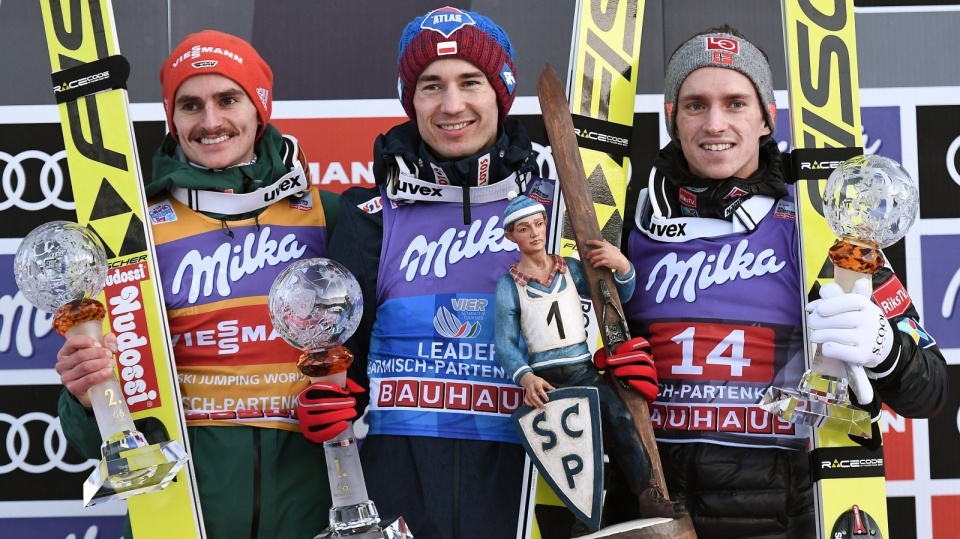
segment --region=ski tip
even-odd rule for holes
[[[559,76],[549,63],[546,63],[540,77],[541,82],[545,79],[556,79],[559,83]]]

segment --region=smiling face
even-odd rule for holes
[[[762,105],[756,90],[748,77],[731,69],[712,67],[704,67],[691,72],[680,86],[676,114],[676,135],[692,173],[703,178],[720,180],[730,177],[747,178],[759,168],[760,137],[771,134],[764,117]]]
[[[443,59],[431,63],[423,72],[417,81],[413,101],[419,131],[423,140],[436,156],[444,160],[457,160],[476,153],[492,145],[496,138],[498,127],[498,109],[496,92],[479,68],[462,59]]]
[[[178,89],[174,101],[173,122],[184,153],[191,162],[208,168],[221,169],[252,160],[259,121],[256,107],[240,86],[229,78],[215,74],[205,74],[191,77],[185,80]]]
[[[547,226],[545,213],[542,212],[514,221],[512,230],[505,230],[504,235],[507,239],[517,244],[520,250],[523,255],[534,255],[545,251],[546,234]]]

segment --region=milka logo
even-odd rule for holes
[[[0,296],[0,353],[8,353],[13,347],[17,355],[23,358],[32,358],[35,350],[33,340],[44,337],[52,332],[51,323],[54,315],[38,310],[18,291],[14,296],[4,295]]]
[[[228,297],[231,292],[230,284],[266,266],[274,266],[292,260],[298,259],[306,252],[306,247],[298,242],[295,234],[288,234],[278,241],[270,239],[271,227],[264,227],[259,233],[251,232],[245,238],[242,245],[233,246],[226,242],[220,245],[211,256],[204,256],[196,249],[187,252],[181,261],[172,284],[172,294],[180,294],[185,275],[192,274],[188,302],[195,303],[200,296],[202,284],[203,297],[208,297],[213,294],[215,285],[217,294],[222,297]]]
[[[400,269],[406,268],[405,278],[408,282],[413,280],[418,273],[424,277],[432,271],[435,276],[442,278],[447,274],[447,263],[453,265],[461,260],[472,258],[489,250],[491,253],[517,250],[516,244],[504,238],[502,228],[498,226],[499,220],[498,216],[492,216],[484,225],[478,220],[474,221],[468,230],[452,227],[443,232],[438,240],[430,241],[423,235],[417,236],[409,245],[403,257]]]
[[[675,253],[668,254],[652,269],[647,282],[646,290],[652,290],[662,269],[664,276],[656,297],[657,304],[662,302],[669,292],[669,298],[676,298],[683,291],[683,299],[688,302],[695,302],[697,289],[704,290],[715,284],[719,285],[738,278],[744,280],[770,273],[778,273],[786,264],[777,260],[773,249],[765,249],[758,254],[748,253],[749,240],[744,239],[737,246],[731,258],[731,245],[724,245],[718,255],[708,255],[703,251],[696,253],[686,261],[679,261]]]

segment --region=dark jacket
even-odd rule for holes
[[[323,452],[296,431],[231,424],[220,426],[188,426],[187,433],[207,537],[212,539],[232,537],[257,538],[277,537],[310,539],[326,528],[331,500]],[[58,403],[58,411],[64,433],[72,447],[87,458],[100,459],[101,438],[93,413],[64,389]],[[271,126],[268,131],[278,142],[277,166],[270,177],[263,178],[261,183],[269,185],[293,166],[293,159],[299,159],[306,170],[305,161],[292,140],[283,137]],[[192,171],[190,164],[173,162],[172,155],[176,148],[169,136],[154,163],[164,162],[168,172],[162,186],[152,188],[158,194],[173,184],[179,168]],[[337,195],[320,191],[320,197],[328,232],[334,230],[339,212]],[[152,444],[167,438],[162,435],[152,439],[153,432],[141,420],[136,424]],[[238,183],[250,178],[247,172],[230,169]],[[262,140],[257,148],[262,161],[268,160]],[[264,295],[269,291],[271,282],[264,278],[260,285]],[[233,222],[236,216],[215,216]],[[128,520],[125,537],[131,538]],[[289,346],[278,340],[275,347]],[[221,178],[211,174],[211,182]]]
[[[417,539],[512,537],[516,534],[525,453],[521,445],[512,443],[423,436],[368,435],[360,451],[368,491],[382,516],[404,516]],[[536,173],[530,142],[518,121],[508,118],[493,148],[454,162],[437,162],[422,142],[416,124],[409,122],[399,125],[377,139],[374,150],[374,170],[378,187],[348,189],[341,197],[341,216],[329,247],[330,256],[345,266],[359,280],[364,298],[363,316],[359,327],[346,345],[356,356],[347,376],[369,390],[367,366],[371,332],[378,311],[377,288],[384,228],[380,204],[391,204],[385,196],[381,202],[381,188],[390,189],[390,182],[397,169],[396,157],[403,159],[411,170],[421,170],[418,179],[432,182],[434,167],[440,167],[451,185],[471,187],[476,176],[479,155],[491,156],[490,183],[495,183],[515,173]],[[370,400],[367,393],[357,399],[361,412]],[[469,214],[469,204],[464,204],[465,221]],[[421,226],[427,228],[435,223],[425,222]]]
[[[670,495],[686,502],[700,537],[721,538],[759,537],[768,538],[805,539],[815,536],[814,496],[810,471],[810,455],[805,451],[726,446],[712,443],[673,443],[659,442],[658,446]],[[921,418],[932,417],[941,411],[947,403],[949,390],[945,359],[935,343],[908,333],[902,326],[909,326],[909,320],[919,321],[918,311],[911,303],[903,313],[888,319],[897,340],[889,357],[874,369],[866,369],[871,376],[884,375],[871,381],[882,402],[902,416]],[[759,172],[747,180],[731,179],[745,190],[756,188],[758,193],[776,197],[770,185],[760,187],[758,182],[784,183],[780,178],[789,178],[776,145],[772,142],[763,147]],[[676,176],[682,176],[681,182],[692,176],[678,146],[670,144],[660,152],[656,169],[669,177],[655,197],[676,197]],[[875,289],[897,277],[892,270],[884,268],[872,276]],[[627,216],[625,222],[634,223],[633,216]],[[820,296],[813,290],[811,300]],[[664,204],[672,202],[658,198]]]

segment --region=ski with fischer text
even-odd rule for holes
[[[120,54],[110,0],[40,0],[53,75],[53,90],[59,109],[78,222],[94,231],[105,243],[110,267],[102,303],[108,306],[104,330],[116,333],[122,350],[118,360],[119,378],[127,403],[135,421],[153,417],[162,424],[167,436],[189,449],[173,355],[159,283],[151,232],[146,222],[146,204],[125,83],[131,67]],[[192,465],[189,461],[165,490],[128,498],[127,503],[135,538],[200,538],[205,537]]]
[[[833,268],[827,253],[836,238],[823,216],[822,192],[830,172],[845,160],[863,153],[853,0],[783,0],[783,21],[789,85],[793,175],[796,180],[797,216],[800,234],[803,292],[806,301],[815,286],[833,280]],[[831,539],[860,537],[878,539],[888,537],[887,506],[884,472],[883,449],[870,451],[854,442],[845,433],[814,428],[811,456],[811,470],[813,474],[819,539]],[[808,368],[813,348],[808,344]],[[839,529],[861,530],[851,535]]]
[[[570,59],[567,75],[567,97],[583,164],[602,237],[615,245],[620,244],[627,187],[630,171],[630,146],[639,69],[640,47],[644,5],[644,0],[631,0],[601,3],[576,0]],[[568,536],[574,518],[532,466],[528,466],[529,472],[524,490],[518,538],[545,539]],[[576,251],[576,241],[568,219],[563,220],[552,224],[554,250],[563,256],[573,256]],[[599,346],[600,342],[592,302],[583,300],[585,320],[589,321],[588,336]],[[564,199],[562,191],[557,200]]]

